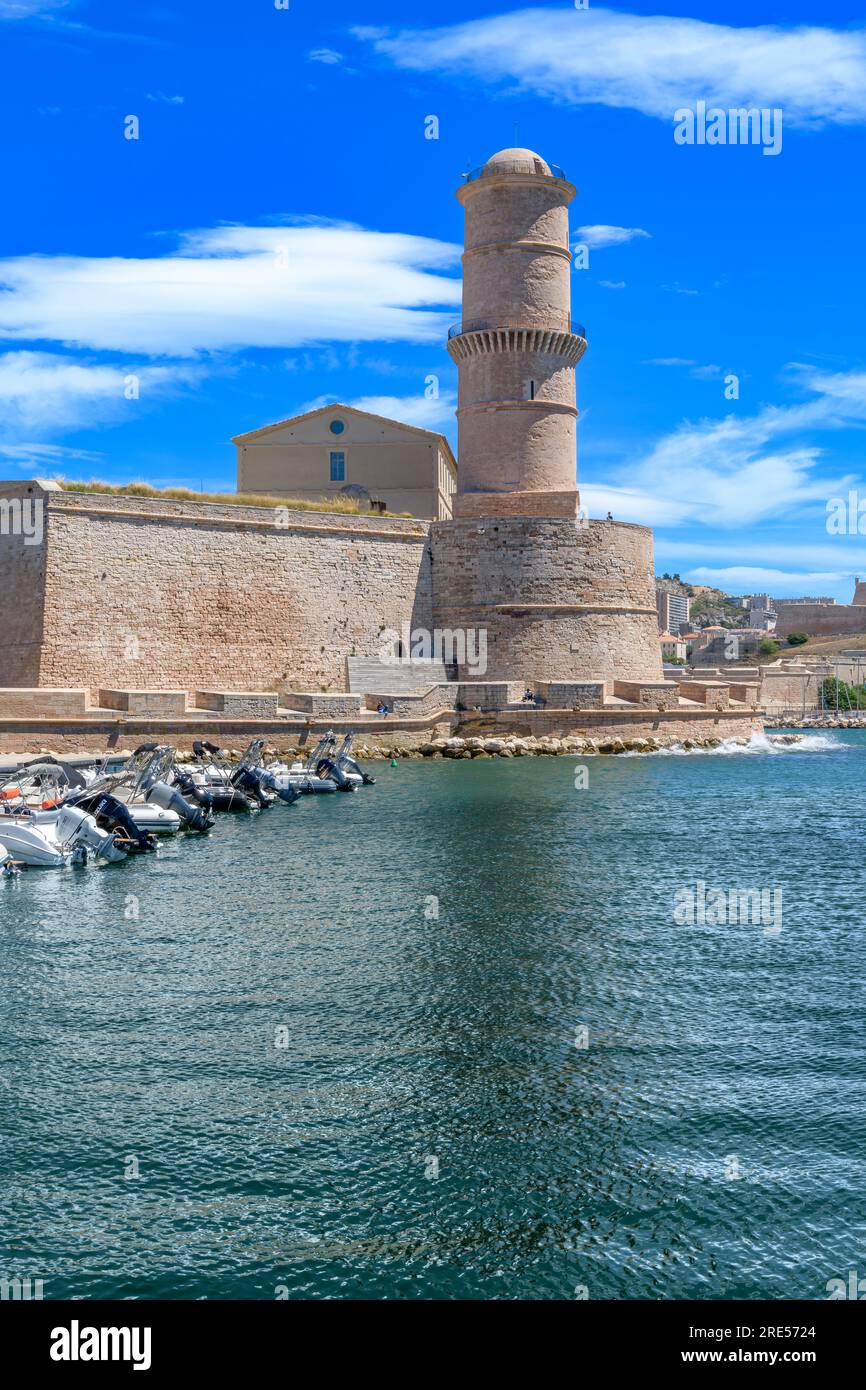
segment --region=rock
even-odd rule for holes
[[[433,756],[441,751],[439,747],[433,742],[428,742],[421,745],[420,750],[419,750],[422,756],[427,757]]]
[[[498,738],[490,738],[483,741],[483,746],[484,750],[489,753],[494,754],[500,753],[505,746],[505,740]]]
[[[451,737],[446,742],[446,747],[450,749],[460,750],[465,747],[465,739],[458,737]]]
[[[614,741],[609,739],[598,742],[597,751],[601,754],[611,754],[615,752]]]

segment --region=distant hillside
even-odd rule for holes
[[[665,574],[656,577],[656,586],[671,593],[681,593],[690,597],[690,615],[693,625],[697,628],[714,625],[730,628],[747,626],[747,617],[738,600],[719,589],[704,585],[691,585],[682,581],[679,574]]]

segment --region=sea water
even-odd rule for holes
[[[866,1266],[866,994],[866,733],[829,732],[789,749],[761,738],[708,753],[378,763],[378,784],[349,795],[310,798],[251,817],[223,816],[210,836],[166,839],[157,854],[111,866],[27,873],[0,886],[2,1048],[0,1091],[0,1278],[42,1280],[45,1298],[551,1299],[828,1298],[828,1284]],[[751,890],[780,893],[779,931],[749,913],[676,920],[677,901],[700,884],[724,898]]]

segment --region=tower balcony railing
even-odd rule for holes
[[[560,166],[553,164],[548,164],[544,166],[541,160],[517,159],[498,162],[492,166],[486,165],[480,166],[463,175],[465,182],[472,182],[478,179],[507,173],[527,174],[546,176],[566,180],[566,173]]]
[[[448,331],[448,340],[467,334],[480,331],[512,330],[516,329],[561,332],[567,332],[586,340],[586,327],[577,321],[569,319],[565,324],[531,324],[512,321],[506,322],[495,318],[460,322],[451,325]]]

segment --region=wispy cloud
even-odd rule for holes
[[[25,470],[34,470],[47,466],[52,467],[69,462],[100,462],[104,456],[98,452],[53,444],[25,442],[20,444],[0,444],[0,458]]]
[[[606,288],[614,290],[621,290],[626,288],[626,282],[622,281],[615,282],[606,280],[599,281],[600,286]]]
[[[810,594],[825,594],[827,590],[849,581],[849,575],[841,571],[810,572],[792,571],[756,566],[730,566],[719,568],[699,567],[688,571],[689,581],[713,586],[734,594],[744,594],[756,592],[769,592],[778,596],[804,596]]]
[[[451,74],[576,105],[592,103],[633,110],[670,122],[676,110],[701,98],[711,107],[783,107],[787,123],[859,122],[866,118],[866,33],[860,28],[767,25],[738,27],[683,17],[633,15],[593,5],[583,11],[568,6],[527,8],[436,29],[374,33],[357,28],[355,36],[372,43],[376,51],[407,70]]]
[[[160,90],[147,93],[147,99],[152,102],[156,103],[172,105],[179,105],[184,104],[185,98],[181,95],[169,95]]]
[[[343,54],[333,49],[325,47],[320,47],[310,51],[308,55],[309,60],[327,65],[337,65],[343,62]]]
[[[23,257],[0,261],[0,339],[69,344],[105,351],[179,356],[249,347],[289,347],[325,341],[365,341],[440,342],[453,313],[441,307],[460,305],[461,281],[439,273],[459,267],[460,246],[419,236],[371,231],[356,226],[316,221],[267,226],[225,226],[186,234],[177,253],[151,258],[60,256]]]
[[[590,249],[595,249],[624,244],[634,239],[639,238],[649,239],[652,234],[640,228],[630,228],[601,224],[591,224],[578,227],[575,234],[575,245],[584,245]]]
[[[675,527],[694,523],[730,530],[811,507],[822,511],[827,499],[847,486],[851,478],[817,476],[816,468],[823,452],[810,434],[866,424],[866,371],[832,374],[801,367],[790,371],[791,382],[807,397],[801,403],[783,407],[768,406],[753,416],[730,414],[722,419],[687,422],[658,441],[647,454],[622,468],[605,484],[581,483],[581,494],[594,515],[610,509],[619,518],[657,526]]]
[[[10,20],[31,18],[64,8],[68,0],[0,0],[0,20]]]
[[[342,402],[358,409],[404,422],[408,424],[444,433],[454,425],[457,402],[456,393],[444,392],[437,398],[428,400],[422,388],[417,394],[406,396],[383,395],[362,397]],[[303,410],[312,410],[334,402],[335,397],[322,395],[305,404]]]
[[[200,380],[204,369],[187,363],[136,367],[88,364],[57,354],[16,350],[0,355],[0,426],[13,441],[37,431],[50,434],[81,428],[114,423],[130,418],[131,412],[145,410],[152,402]],[[138,399],[127,399],[127,391],[138,390]],[[137,380],[135,388],[129,384],[132,373]]]

